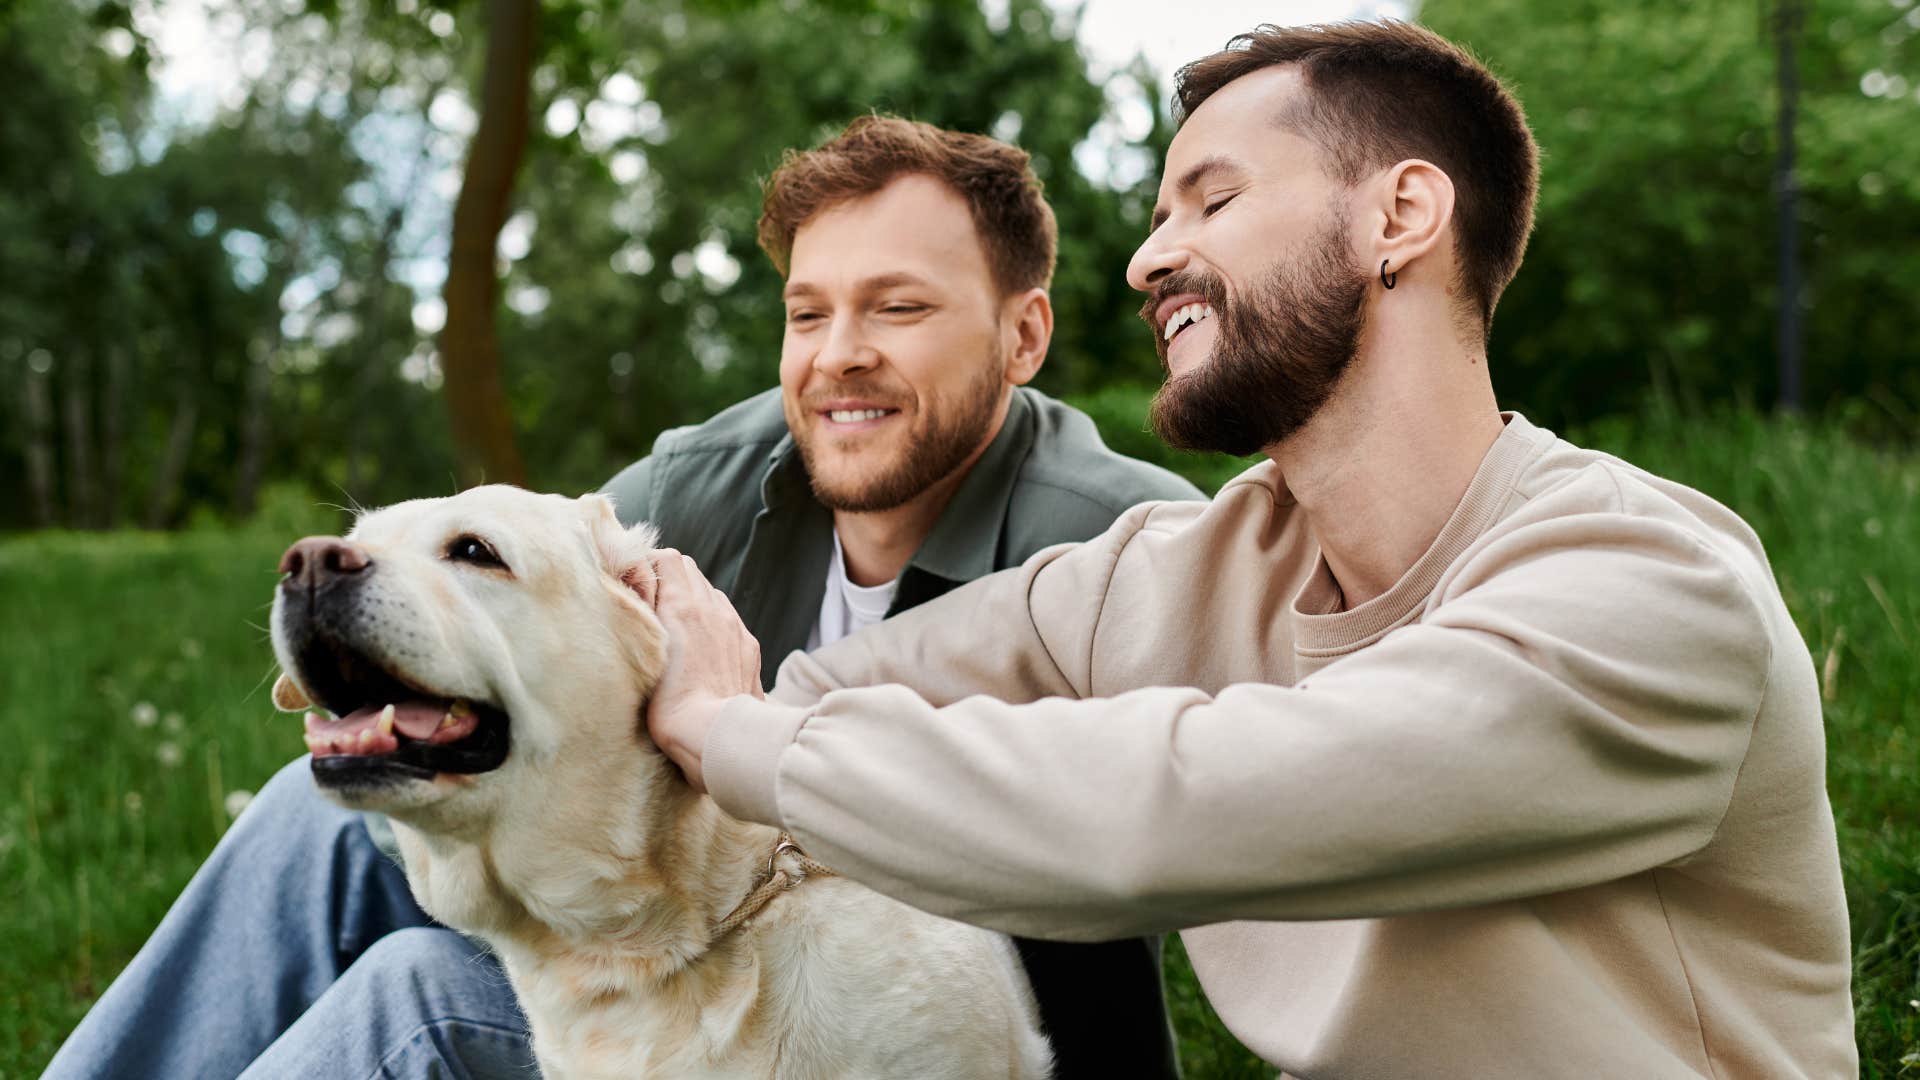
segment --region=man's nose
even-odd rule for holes
[[[817,372],[830,378],[838,379],[873,368],[879,364],[879,352],[866,342],[853,324],[853,320],[842,320],[840,325],[835,326],[814,360],[814,367]]]
[[[1187,265],[1188,259],[1185,250],[1156,234],[1150,236],[1135,252],[1127,267],[1127,282],[1137,291],[1150,292],[1159,281],[1168,274],[1182,269]]]
[[[373,564],[371,558],[364,548],[338,537],[312,536],[297,541],[284,552],[278,570],[287,576],[283,584],[293,589],[312,591],[341,578],[362,573]]]

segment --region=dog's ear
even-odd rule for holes
[[[283,672],[277,678],[272,688],[271,697],[274,706],[281,711],[291,712],[304,710],[312,706],[309,697],[289,675]]]
[[[658,542],[658,532],[651,526],[641,522],[629,528],[620,525],[611,499],[602,494],[590,494],[579,497],[602,567],[650,608],[654,605],[657,582],[650,556]]]

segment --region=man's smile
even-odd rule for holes
[[[1198,364],[1211,352],[1217,335],[1215,321],[1211,315],[1211,308],[1204,308],[1209,314],[1196,321],[1188,322],[1175,331],[1171,339],[1167,342],[1165,355],[1168,372],[1172,375]]]
[[[859,399],[832,400],[812,410],[827,430],[837,434],[853,434],[878,429],[902,414],[899,408]]]

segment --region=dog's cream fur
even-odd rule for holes
[[[729,935],[712,932],[764,872],[777,836],[772,829],[733,820],[689,786],[646,737],[641,709],[665,662],[666,637],[651,608],[650,529],[621,529],[604,497],[568,499],[493,485],[448,498],[403,503],[364,516],[348,538],[372,556],[351,645],[401,678],[437,695],[491,703],[511,716],[511,752],[497,771],[399,782],[347,803],[393,817],[413,893],[435,919],[486,941],[502,960],[530,1023],[543,1073],[550,1080],[580,1077],[1042,1077],[1051,1060],[1028,986],[1010,942],[998,935],[921,913],[838,877],[810,877]],[[448,542],[464,533],[483,537],[501,555],[510,574],[447,560]],[[304,705],[297,661],[286,644],[282,595],[273,613],[276,651],[291,680],[276,687],[276,704]]]

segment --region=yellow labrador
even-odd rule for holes
[[[316,782],[338,804],[391,815],[416,899],[438,921],[484,940],[502,960],[532,1028],[536,1052],[547,1080],[581,1077],[1046,1077],[1051,1059],[1026,978],[1006,938],[914,910],[824,871],[765,827],[734,821],[689,786],[646,738],[641,709],[664,664],[665,635],[652,609],[651,529],[622,529],[604,497],[570,499],[490,485],[449,498],[405,502],[364,516],[346,538],[308,537],[286,552],[271,623],[282,675],[275,704],[304,711]]]

